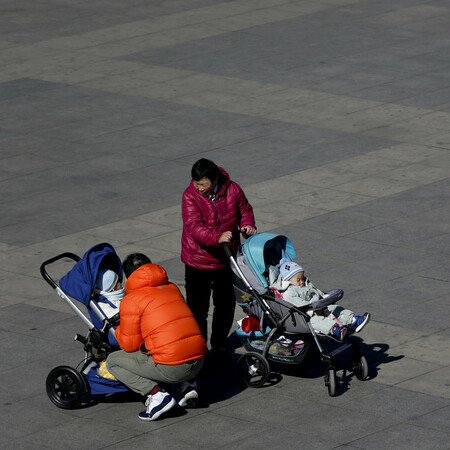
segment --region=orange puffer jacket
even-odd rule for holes
[[[164,268],[155,264],[145,264],[133,272],[127,280],[125,290],[126,294],[120,304],[120,324],[116,329],[116,337],[122,349],[128,352],[141,351],[152,355],[154,361],[161,364],[175,365],[203,357],[206,351],[206,343],[194,317],[177,286],[169,282]]]

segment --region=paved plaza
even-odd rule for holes
[[[336,449],[450,449],[450,334],[449,330],[450,256],[450,9],[448,0],[0,0],[0,351],[0,449]],[[113,395],[75,410],[61,410],[51,403],[45,391],[46,376],[57,365],[77,366],[83,356],[82,346],[72,336],[87,332],[84,324],[43,280],[38,269],[43,261],[66,251],[81,254],[99,242],[111,242],[121,258],[138,250],[165,267],[171,280],[184,290],[184,268],[180,260],[181,196],[189,182],[192,163],[205,156],[226,169],[243,188],[254,209],[258,230],[289,236],[310,278],[322,290],[341,288],[346,292],[341,304],[359,313],[371,311],[372,321],[358,337],[370,367],[368,381],[361,381],[345,370],[337,397],[328,396],[321,365],[315,360],[294,368],[273,367],[273,380],[261,389],[244,388],[238,381],[235,364],[242,349],[234,333],[230,338],[233,353],[228,367],[209,366],[199,379],[200,406],[193,410],[177,409],[154,423],[137,419],[143,403],[131,395]],[[51,274],[59,279],[70,267],[64,260]]]

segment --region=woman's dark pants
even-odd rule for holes
[[[232,280],[232,274],[230,268],[226,268],[214,270],[201,270],[185,264],[185,275],[186,299],[187,303],[194,315],[206,341],[207,339],[207,319],[210,303],[211,291],[214,307],[211,334],[211,345],[212,349],[227,348],[228,335],[233,323],[235,307],[235,298]]]

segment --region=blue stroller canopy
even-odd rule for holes
[[[295,250],[291,242],[286,236],[269,233],[257,233],[247,239],[242,247],[242,251],[247,263],[257,277],[262,286],[267,287],[267,282],[263,275],[269,265],[276,265],[283,258],[287,258],[294,260],[296,256]]]
[[[100,266],[113,270],[119,275],[119,280],[122,280],[122,267],[120,259],[112,246],[107,243],[102,243],[96,245],[87,251],[81,260],[77,262],[74,266],[59,282],[61,289],[68,295],[79,301],[88,307],[94,287],[96,279]]]

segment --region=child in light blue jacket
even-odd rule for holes
[[[279,270],[272,266],[269,271],[269,283],[272,288],[275,288],[285,301],[299,307],[308,306],[314,301],[324,298],[326,294],[314,286],[309,279],[305,277],[303,267],[293,261],[283,258],[280,262]],[[361,331],[364,326],[368,323],[371,315],[367,312],[359,316],[352,311],[336,305],[328,305],[325,310],[315,311],[308,311],[311,316],[311,324],[315,331],[324,334],[330,335],[341,340],[346,336],[348,326],[356,332]]]

